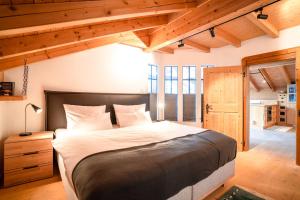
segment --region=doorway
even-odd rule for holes
[[[246,57],[242,59],[243,72],[245,75],[243,86],[244,84],[244,109],[244,128],[243,132],[244,144],[244,150],[249,150],[250,148],[250,89],[250,78],[249,74],[250,70],[250,66],[257,65],[262,65],[267,63],[284,62],[288,62],[295,61],[295,91],[296,105],[295,103],[296,109],[295,115],[296,137],[295,141],[296,145],[296,161],[297,165],[300,165],[300,125],[299,127],[300,121],[300,115],[297,113],[300,109],[300,96],[298,95],[300,91],[299,85],[300,69],[300,47],[288,49],[267,53]]]
[[[263,145],[269,141],[276,140],[284,142],[284,140],[295,140],[296,98],[295,71],[295,59],[287,61],[282,61],[249,66],[248,74],[250,83],[250,93],[249,91],[250,99],[250,115],[249,120],[250,136],[249,140],[251,150],[254,147]]]

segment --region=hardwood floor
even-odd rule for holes
[[[295,134],[290,132],[285,133],[270,131],[263,131],[253,130],[251,133],[251,143],[252,148],[247,152],[238,153],[236,165],[236,173],[235,177],[228,181],[225,186],[220,188],[205,199],[208,200],[215,199],[225,192],[229,188],[233,185],[239,185],[246,188],[277,200],[300,200],[300,192],[299,188],[300,184],[300,167],[295,166]],[[13,187],[1,189],[0,192],[0,200],[7,200],[64,200],[66,199],[62,183],[57,172],[56,175],[52,178],[34,182]]]
[[[300,184],[300,167],[295,165],[295,133],[291,132],[279,132],[267,130],[263,131],[252,129],[250,135],[250,143],[251,149],[247,152],[238,153],[236,165],[236,176],[226,183],[224,188],[220,188],[208,197],[206,200],[216,199],[233,185],[239,185],[251,190],[272,198],[278,200],[300,200],[300,192],[299,188]]]

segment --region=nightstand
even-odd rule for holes
[[[53,150],[51,142],[53,138],[53,132],[35,132],[30,136],[26,136],[22,137],[17,135],[11,136],[6,139],[4,143],[4,186],[6,187],[24,183],[41,179],[46,178],[53,176]]]

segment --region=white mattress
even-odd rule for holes
[[[98,131],[85,132],[81,131],[70,131],[61,129],[56,131],[56,139],[52,142],[54,147],[58,154],[58,162],[62,179],[70,200],[76,199],[76,194],[72,193],[73,189],[71,178],[72,171],[78,162],[87,156],[98,152],[144,145],[150,143],[163,141],[191,134],[195,134],[206,130],[205,129],[183,125],[166,121],[162,122],[148,124],[123,128]],[[201,181],[192,187],[188,187],[184,189],[179,193],[170,199],[171,200],[195,199],[196,200],[203,198],[207,194],[221,185],[230,177],[234,175],[234,162],[231,162],[218,170],[207,179]]]

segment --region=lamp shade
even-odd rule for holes
[[[38,114],[42,112],[42,109],[39,107],[33,104],[29,103],[25,106],[25,130],[24,132],[19,134],[19,136],[28,136],[32,135],[32,132],[27,132],[27,107],[30,106],[32,107],[35,112],[36,113]]]
[[[39,114],[40,113],[43,111],[41,108],[33,104],[30,104],[35,112]]]

